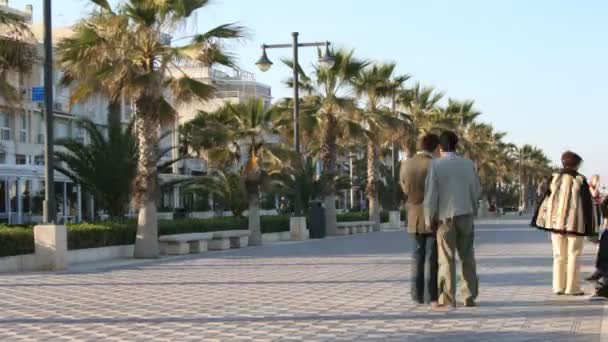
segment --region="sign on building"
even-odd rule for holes
[[[44,100],[45,95],[44,88],[43,86],[38,86],[36,87],[32,87],[32,102],[44,102],[45,98]]]

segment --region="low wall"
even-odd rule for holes
[[[87,263],[107,260],[132,257],[134,248],[134,245],[123,245],[121,246],[115,246],[96,248],[73,250],[68,250],[68,265],[75,265],[83,263]],[[37,269],[35,254],[25,254],[16,256],[0,257],[0,273],[12,273],[34,271]],[[263,234],[263,244],[269,244],[281,241],[288,241],[291,239],[289,230],[284,232]]]
[[[262,243],[265,244],[270,244],[275,242],[284,241],[290,241],[291,239],[291,235],[290,231],[286,231],[284,232],[270,233],[266,233],[262,235]]]
[[[73,265],[83,263],[99,261],[129,257],[133,255],[133,245],[125,245],[121,246],[114,246],[97,248],[74,250],[68,250],[68,264]],[[0,273],[24,272],[36,270],[35,254],[22,255],[5,257],[0,257]]]

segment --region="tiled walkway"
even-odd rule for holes
[[[478,308],[461,308],[451,311],[432,311],[429,307],[413,305],[409,300],[411,242],[403,232],[371,234],[268,246],[208,254],[200,258],[192,257],[90,270],[74,273],[0,276],[0,341],[283,341],[580,341],[600,341],[604,303],[591,303],[584,298],[554,297],[550,287],[551,271],[550,242],[546,234],[532,230],[521,220],[479,223],[476,232],[478,261],[481,284]],[[594,247],[588,244],[583,260],[585,273],[591,271]]]

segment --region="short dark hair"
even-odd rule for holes
[[[434,152],[439,144],[439,137],[435,134],[430,133],[425,135],[420,139],[419,144],[419,148],[424,151],[430,153]]]
[[[454,152],[456,149],[459,140],[457,135],[454,132],[450,131],[443,131],[439,137],[439,144],[441,147],[443,151],[450,152]]]
[[[567,151],[562,154],[561,158],[562,164],[565,169],[574,169],[580,166],[583,160],[581,156],[576,153],[571,151]]]

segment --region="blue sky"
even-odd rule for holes
[[[248,27],[251,33],[249,40],[234,47],[241,67],[256,72],[257,80],[270,84],[276,97],[289,95],[289,90],[281,83],[289,75],[289,69],[278,64],[279,58],[289,56],[290,50],[269,50],[269,57],[275,61],[275,67],[266,73],[259,73],[253,64],[259,56],[261,43],[285,43],[290,41],[292,31],[299,31],[301,41],[329,40],[338,46],[353,47],[361,57],[398,63],[399,72],[412,74],[415,80],[443,91],[451,98],[475,100],[483,120],[508,133],[508,139],[518,144],[530,143],[542,147],[553,160],[558,160],[562,150],[571,149],[580,153],[586,161],[583,173],[600,173],[608,184],[608,167],[602,152],[608,148],[605,131],[608,124],[604,101],[608,92],[608,20],[608,2],[597,0],[568,1],[564,0],[427,0],[423,1],[397,0],[360,1],[356,0],[215,0],[209,8],[200,12],[187,30],[205,30],[218,24],[235,21]],[[87,0],[54,0],[54,25],[68,25],[87,12]],[[9,0],[11,6],[20,8],[29,3],[34,5],[36,21],[40,20],[43,0]],[[302,64],[312,63],[316,57],[315,49],[301,50]]]

